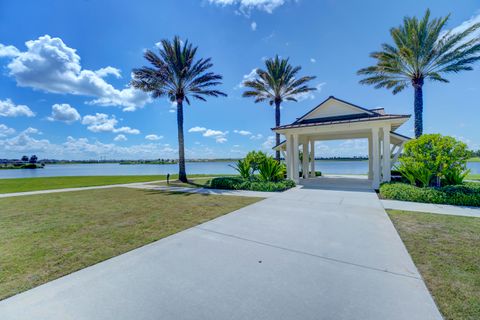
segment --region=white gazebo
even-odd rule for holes
[[[372,181],[372,187],[377,189],[381,182],[390,181],[391,177],[391,169],[402,151],[404,144],[409,138],[394,132],[409,119],[411,115],[386,114],[383,108],[373,109],[367,109],[331,96],[316,107],[289,125],[284,125],[271,129],[275,132],[285,136],[285,140],[273,149],[281,151],[286,161],[287,171],[287,177],[299,183],[301,178],[306,179],[315,177],[315,141],[324,140],[357,139],[363,138],[368,139],[369,161],[368,179]],[[299,150],[300,146],[304,156],[300,164]]]

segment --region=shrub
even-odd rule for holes
[[[460,185],[452,185],[436,188],[432,187],[420,188],[419,187],[403,183],[385,183],[380,186],[380,193],[381,197],[388,199],[426,203],[445,204],[468,206],[480,206],[480,183],[467,183]]]
[[[261,151],[251,151],[245,156],[245,160],[249,162],[253,173],[257,172],[262,163],[268,158],[267,154]]]
[[[286,171],[285,165],[278,162],[272,157],[267,157],[259,166],[259,176],[261,181],[268,182],[275,182],[279,181],[283,179]]]
[[[468,158],[468,153],[466,144],[448,136],[443,136],[439,134],[427,134],[406,143],[403,155],[399,160],[399,164],[397,168],[401,173],[403,177],[409,181],[412,185],[427,187],[433,183],[439,187],[442,181],[444,184],[461,183],[466,175],[466,162]]]
[[[246,158],[242,160],[238,160],[236,164],[233,166],[232,166],[239,174],[241,178],[246,179],[250,179],[253,173],[253,169],[252,169],[250,160],[249,160]]]
[[[236,190],[238,185],[245,181],[240,177],[217,177],[212,179],[210,183],[210,187],[215,189],[219,189]]]
[[[265,191],[273,192],[282,191],[286,190],[290,188],[295,187],[294,181],[290,180],[284,180],[275,182],[267,181],[261,181],[253,179],[249,180],[245,180],[239,177],[218,177],[212,179],[210,184],[210,188],[218,189],[237,190]]]

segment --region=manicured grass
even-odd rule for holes
[[[0,193],[7,193],[31,191],[81,187],[91,186],[95,186],[142,182],[161,180],[167,179],[165,175],[135,175],[133,176],[75,176],[53,177],[29,178],[7,179],[0,179]],[[178,175],[171,175],[170,179],[176,179]],[[197,177],[203,175],[189,175],[189,177]]]
[[[468,158],[467,162],[480,162],[480,157],[474,157],[469,159]]]
[[[466,178],[466,179],[471,180],[480,180],[480,174],[469,174]]]
[[[211,178],[207,177],[208,178],[195,178],[191,179],[186,183],[180,182],[182,181],[176,180],[171,181],[168,185],[166,181],[156,183],[154,184],[162,186],[179,187],[200,188],[204,187],[208,187],[210,182]]]
[[[72,272],[178,232],[261,200],[256,198],[161,192],[156,191],[124,188],[103,189],[16,197],[0,199],[0,300]]]
[[[445,319],[480,319],[480,218],[453,216],[390,210],[388,213],[433,296]]]

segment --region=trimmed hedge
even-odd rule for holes
[[[252,181],[243,179],[239,177],[218,177],[212,179],[210,183],[210,188],[216,189],[239,190],[262,191],[272,192],[276,192],[283,191],[295,187],[295,182],[291,180],[284,180],[276,182],[267,182],[254,180]]]
[[[407,201],[427,203],[444,204],[466,206],[480,206],[480,183],[465,183],[461,185],[454,185],[437,188],[430,187],[422,188],[408,184],[395,182],[390,183],[385,183],[380,186],[380,197],[387,199]]]

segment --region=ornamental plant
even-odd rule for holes
[[[442,184],[446,185],[453,184],[461,184],[468,171],[466,167],[466,163],[468,158],[468,152],[466,144],[449,136],[443,136],[439,134],[427,134],[406,143],[403,154],[399,161],[397,168],[400,172],[411,184],[423,187],[427,187],[431,185],[438,187]]]

